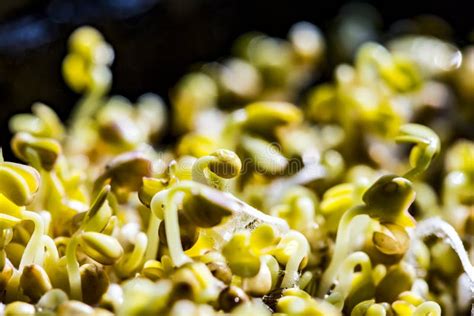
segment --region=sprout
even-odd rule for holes
[[[323,275],[322,281],[319,290],[319,296],[323,296],[327,293],[337,271],[338,266],[342,260],[350,251],[350,224],[356,216],[366,215],[381,222],[391,223],[399,225],[402,227],[414,227],[414,219],[408,214],[408,208],[415,199],[415,193],[412,188],[411,182],[404,178],[391,175],[387,175],[380,178],[364,193],[363,197],[364,205],[354,207],[344,213],[339,224],[334,253],[330,263]]]
[[[238,156],[232,151],[221,149],[208,156],[200,157],[194,164],[192,170],[192,177],[194,181],[209,185],[221,190],[226,190],[227,185],[226,180],[237,177],[239,175],[242,164]]]
[[[117,274],[123,278],[129,277],[135,274],[141,268],[147,247],[147,235],[141,232],[136,235],[133,251],[129,253],[125,253],[115,266],[116,271],[117,269]]]
[[[121,155],[110,161],[105,170],[97,179],[94,186],[97,188],[110,181],[111,189],[118,198],[120,200],[124,200],[126,195],[130,192],[136,192],[141,188],[144,177],[150,177],[152,170],[151,161],[145,157],[142,153],[136,152],[130,152]]]
[[[356,68],[362,79],[368,81],[374,79],[372,75],[372,67],[376,69],[376,72],[380,77],[388,86],[396,91],[405,92],[415,89],[420,85],[421,81],[420,75],[414,64],[408,59],[398,56],[393,55],[381,45],[374,43],[366,43],[359,48],[356,58]]]
[[[87,213],[83,217],[84,219],[76,232],[71,237],[67,243],[66,250],[66,260],[69,284],[70,294],[73,299],[82,299],[82,285],[79,262],[77,260],[77,256],[76,249],[80,245],[85,254],[101,264],[108,265],[115,263],[123,255],[123,250],[121,246],[115,238],[99,232],[104,229],[111,216],[110,210],[106,204],[106,197],[111,188],[107,186],[99,192],[96,199]]]
[[[82,97],[71,114],[70,124],[64,126],[54,111],[40,102],[33,105],[31,114],[16,114],[8,124],[14,135],[11,145],[14,154],[27,165],[3,161],[0,149],[0,302],[0,315],[206,315],[228,313],[234,315],[404,315],[420,316],[467,313],[474,280],[474,269],[466,249],[473,234],[474,168],[470,124],[473,113],[469,91],[472,53],[468,48],[462,51],[443,40],[421,36],[393,38],[386,49],[382,44],[359,42],[354,64],[334,65],[334,81],[317,83],[306,98],[302,93],[321,71],[326,45],[317,27],[305,22],[292,26],[286,41],[258,33],[247,34],[236,42],[235,56],[199,66],[181,79],[171,94],[173,124],[167,124],[168,110],[159,96],[145,93],[134,104],[122,96],[106,96],[112,81],[110,66],[114,58],[113,50],[98,31],[85,25],[72,34],[62,68],[65,82]],[[385,175],[387,170],[403,170],[406,162],[392,139],[411,146],[408,171],[401,175]],[[351,15],[336,31],[347,36],[346,25],[366,28],[367,7],[357,7],[364,12],[361,21]],[[167,127],[173,128],[177,143],[159,143]],[[450,99],[459,113],[441,116]],[[458,85],[460,98],[448,98],[451,83]],[[438,155],[445,157],[445,164],[435,164],[432,172],[426,172]],[[416,26],[432,25],[432,18],[416,19]],[[299,99],[308,101],[304,112],[300,109]],[[445,155],[440,146],[440,137],[448,148]],[[427,126],[436,127],[439,136]]]
[[[59,140],[63,138],[65,129],[56,113],[48,106],[42,103],[36,103],[32,105],[32,110],[33,114],[19,114],[12,117],[9,122],[10,130],[15,133],[25,132],[37,137],[42,137],[58,139]]]
[[[354,252],[346,258],[339,268],[338,275],[338,281],[339,281],[331,291],[326,300],[340,309],[350,310],[361,301],[374,297],[375,289],[374,282],[372,274],[373,272],[370,258],[363,252]]]
[[[45,271],[41,266],[34,264],[24,267],[22,274],[20,278],[20,285],[22,289],[24,294],[26,295],[34,302],[38,301],[43,294],[52,289],[52,286],[48,276]]]
[[[395,137],[397,142],[401,142],[414,143],[415,145],[410,154],[410,164],[413,168],[404,175],[405,178],[411,179],[417,176],[421,173],[427,170],[431,162],[440,151],[440,141],[437,135],[430,129],[424,126],[417,124],[406,124],[401,127],[399,136]]]
[[[40,182],[40,175],[36,170],[30,167],[14,163],[4,162],[0,162],[0,173],[2,180],[0,183],[0,194],[5,198],[18,206],[23,206],[31,203],[35,194],[38,190]],[[4,207],[3,212],[8,212],[8,207]],[[13,205],[12,210],[16,209]]]
[[[464,248],[462,241],[459,237],[454,228],[450,225],[442,220],[438,218],[432,218],[423,221],[419,223],[416,230],[416,234],[418,238],[422,238],[430,235],[434,235],[443,238],[453,249],[457,254],[461,262],[463,268],[469,279],[472,285],[474,282],[474,267],[470,261],[469,257]]]
[[[99,266],[95,264],[85,264],[80,267],[81,280],[81,284],[83,296],[83,301],[90,305],[94,305],[98,303],[102,296],[107,290],[109,286],[109,278],[104,268]]]
[[[79,243],[85,253],[90,257],[96,261],[104,265],[111,265],[121,257],[123,253],[123,249],[115,238],[104,234],[93,232],[85,232],[80,235]]]
[[[161,220],[165,221],[166,234],[171,258],[177,267],[191,260],[184,254],[179,234],[178,211],[177,199],[183,200],[184,215],[199,227],[208,228],[220,224],[224,217],[234,214],[235,218],[244,217],[248,217],[255,222],[259,221],[272,223],[276,221],[263,214],[231,196],[203,185],[190,181],[182,181],[169,189],[157,193],[153,199],[151,205],[151,209],[154,215]],[[278,228],[287,227],[283,225]]]
[[[302,264],[303,260],[308,257],[309,248],[309,244],[306,238],[300,233],[296,231],[290,231],[282,237],[274,252],[276,257],[280,263],[286,264],[285,273],[280,287],[287,288],[292,287],[297,284],[299,277],[298,270]]]
[[[22,132],[15,135],[12,141],[12,149],[16,156],[38,168],[42,168],[48,171],[52,169],[62,150],[60,144],[55,140],[47,138],[37,138],[27,133]]]

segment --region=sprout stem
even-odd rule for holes
[[[128,275],[132,273],[138,269],[143,262],[144,255],[147,249],[147,235],[141,232],[137,234],[135,241],[135,245],[133,250],[130,256],[126,262],[124,262],[123,269],[124,274]]]
[[[307,256],[309,251],[309,245],[307,240],[304,235],[296,231],[291,231],[282,238],[289,238],[292,242],[296,242],[297,246],[295,252],[290,257],[285,269],[285,274],[281,286],[283,288],[287,288],[295,286],[297,284],[299,277],[298,271],[299,267],[305,256]]]
[[[327,293],[330,288],[333,281],[338,271],[338,267],[344,260],[350,251],[351,247],[351,229],[350,225],[354,219],[360,216],[364,216],[368,217],[369,215],[361,214],[359,208],[352,208],[344,213],[339,223],[337,237],[336,237],[334,253],[329,265],[325,271],[322,277],[318,292],[318,297],[324,297]]]
[[[160,219],[151,212],[147,232],[147,236],[148,240],[145,255],[145,261],[148,260],[155,260],[158,253],[159,245],[159,236],[158,231],[161,221]]]
[[[79,264],[76,257],[76,252],[78,244],[78,236],[74,235],[70,240],[67,246],[66,251],[66,256],[68,276],[70,289],[70,294],[72,299],[77,300],[82,300],[82,286],[80,272],[79,268]]]
[[[22,272],[24,267],[31,264],[35,263],[42,264],[41,262],[35,262],[39,259],[43,257],[44,248],[42,245],[42,237],[44,233],[44,225],[42,217],[38,214],[34,212],[23,210],[22,215],[23,219],[33,221],[35,227],[30,239],[24,251],[24,253],[20,262],[19,269],[20,273]]]
[[[178,221],[178,213],[177,198],[181,198],[181,195],[176,195],[181,192],[175,190],[171,190],[165,200],[165,206],[163,211],[165,224],[165,228],[168,245],[170,256],[172,260],[174,265],[178,267],[185,263],[190,261],[190,258],[184,254],[183,248],[181,243],[179,222]]]
[[[443,239],[444,241],[448,243],[457,254],[461,262],[462,266],[468,277],[470,281],[472,287],[474,287],[474,268],[465,249],[461,239],[453,227],[449,224],[443,220],[439,218],[430,218],[419,222],[416,228],[415,233],[418,238],[423,238],[428,236],[433,235]]]

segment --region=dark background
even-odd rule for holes
[[[56,110],[66,120],[70,110],[79,96],[69,90],[61,78],[61,63],[67,51],[67,38],[76,27],[87,24],[97,27],[113,47],[116,57],[112,68],[114,79],[111,93],[123,95],[133,100],[143,93],[151,91],[159,94],[167,101],[169,90],[193,63],[213,60],[229,54],[233,40],[246,31],[258,30],[273,36],[285,37],[290,26],[297,21],[306,20],[318,25],[325,32],[335,25],[334,19],[346,1],[323,1],[275,0],[271,1],[229,0],[77,0],[73,1],[23,0],[0,0],[0,140],[7,159],[12,159],[9,146],[8,118],[15,113],[28,112],[33,101],[42,101]],[[468,2],[446,1],[442,2],[422,1],[413,1],[407,6],[398,1],[364,1],[373,5],[379,12],[381,18],[377,26],[376,39],[383,40],[382,34],[393,33],[398,28],[392,24],[397,20],[410,18],[422,14],[434,14],[440,16],[452,26],[452,30],[447,30],[445,35],[460,44],[466,44],[474,26],[474,22]]]

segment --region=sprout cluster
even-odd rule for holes
[[[182,78],[171,92],[171,119],[160,96],[145,94],[134,103],[120,96],[106,96],[112,79],[109,67],[114,59],[113,50],[98,31],[90,27],[81,27],[70,36],[68,55],[64,58],[63,75],[70,88],[83,95],[65,126],[50,107],[39,103],[32,105],[32,114],[18,114],[10,120],[12,152],[25,164],[0,161],[0,315],[265,315],[273,313],[284,315],[424,316],[466,314],[470,311],[474,286],[473,250],[474,230],[474,139],[461,139],[452,132],[459,122],[443,115],[448,107],[473,117],[473,47],[462,52],[449,43],[431,36],[396,37],[385,45],[369,42],[359,46],[353,63],[335,66],[333,80],[310,87],[312,80],[326,64],[328,49],[319,28],[304,21],[291,27],[287,41],[252,32],[236,40],[233,57],[202,65]],[[177,139],[173,145],[162,145],[159,139],[168,127]],[[458,103],[430,98],[432,93],[456,95]]]

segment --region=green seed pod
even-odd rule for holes
[[[94,231],[99,232],[103,230],[108,223],[112,215],[112,210],[107,201],[107,196],[111,189],[110,185],[106,185],[98,194],[95,200],[92,204],[89,211],[85,212],[81,212],[74,216],[73,220],[82,224],[80,225],[84,231]]]
[[[397,225],[391,224],[386,224],[381,227],[381,231],[374,232],[372,240],[376,248],[381,252],[388,255],[392,255],[394,254],[399,255],[405,253],[409,246],[409,236],[404,228]]]
[[[151,201],[152,200],[154,195],[158,192],[164,190],[168,183],[167,184],[168,181],[164,179],[153,178],[149,177],[143,177],[143,184],[139,190],[138,192],[138,196],[140,200],[146,207],[150,207]]]
[[[34,168],[16,163],[4,162],[0,162],[0,177],[3,181],[0,181],[0,193],[10,201],[19,206],[23,206],[29,204],[33,199],[36,192],[38,191],[40,182],[40,175]],[[6,206],[1,210],[8,213],[8,209]],[[19,218],[19,214],[8,214],[11,215],[15,215]],[[10,207],[8,208],[15,209]]]
[[[187,250],[191,248],[197,241],[199,237],[198,227],[191,222],[189,220],[186,216],[179,212],[178,217],[181,243],[183,247],[183,250]],[[160,224],[159,231],[158,231],[160,239],[160,244],[168,246],[166,234],[164,220]]]
[[[188,218],[188,220],[199,227],[208,228],[218,225],[222,221],[224,217],[231,215],[232,213],[228,204],[229,202],[218,192],[207,187],[200,187],[196,190],[192,190],[190,194],[186,196],[183,202],[183,215]]]
[[[399,295],[401,293],[410,289],[415,279],[415,272],[412,267],[402,262],[399,264],[390,268],[385,276],[379,283],[376,288],[375,297],[377,301],[382,302],[386,302],[391,303],[395,301]]]
[[[227,184],[227,180],[238,176],[242,165],[239,157],[232,151],[224,149],[220,149],[209,155],[201,157],[195,161],[192,167],[192,180],[201,183],[205,184],[223,191],[228,190]]]
[[[9,122],[9,127],[12,133],[26,132],[38,137],[50,137],[56,139],[61,139],[64,133],[64,127],[55,112],[49,107],[42,103],[36,103],[32,105],[32,110],[33,114],[19,114],[12,117]]]
[[[210,161],[208,165],[209,169],[218,176],[227,179],[233,178],[237,176],[240,172],[242,165],[240,160],[238,156],[233,152],[225,149],[221,149],[216,151],[210,155],[217,158]]]
[[[282,102],[270,102],[258,102],[247,105],[245,108],[246,119],[243,128],[248,131],[256,133],[265,136],[272,136],[275,128],[279,126],[291,124],[297,124],[301,122],[303,118],[302,112],[293,104]]]
[[[22,274],[20,278],[20,285],[23,290],[23,293],[29,297],[33,302],[37,302],[43,294],[52,289],[52,285],[50,281],[48,276],[42,267],[36,264],[33,264],[28,266],[24,267]]]
[[[263,139],[254,137],[249,135],[244,135],[241,140],[241,146],[243,150],[252,160],[257,172],[270,176],[281,175],[286,169],[288,165],[288,159],[282,155],[278,147],[271,144]]]
[[[219,295],[218,302],[219,309],[222,309],[224,312],[229,313],[237,306],[244,303],[248,302],[250,300],[247,294],[240,288],[236,286],[231,285],[222,290]]]
[[[59,316],[79,315],[78,316],[94,315],[94,309],[86,304],[79,301],[74,300],[70,300],[65,302],[58,306],[56,313]]]
[[[139,191],[142,186],[144,177],[150,177],[152,172],[152,163],[145,155],[139,152],[128,152],[118,156],[108,163],[104,172],[97,179],[94,186],[96,191],[103,186],[103,184],[110,180],[110,184],[114,193],[120,197],[126,193]]]
[[[22,160],[29,163],[39,163],[41,168],[43,168],[48,171],[52,170],[58,158],[62,152],[62,148],[58,141],[50,138],[39,138],[27,133],[21,132],[14,136],[11,142],[12,149],[15,155]]]
[[[367,241],[364,249],[369,255],[374,262],[378,262],[386,264],[393,264],[399,261],[404,256],[410,245],[410,237],[404,228],[398,225],[386,223],[388,224],[381,224],[380,229],[375,231],[372,235],[372,239]]]
[[[52,289],[45,293],[40,299],[37,304],[37,307],[42,310],[55,311],[59,305],[60,305],[68,300],[67,294],[63,291],[59,289]]]
[[[17,301],[7,305],[4,311],[4,315],[7,316],[11,316],[26,315],[24,316],[31,315],[35,315],[35,309],[34,305],[19,301]]]
[[[80,235],[80,244],[84,252],[90,257],[100,263],[106,265],[112,265],[122,256],[123,252],[122,246],[120,244],[115,238],[104,234],[93,232],[85,232]]]
[[[415,225],[415,221],[408,212],[408,208],[414,200],[416,194],[410,181],[404,178],[391,175],[386,175],[378,179],[363,195],[363,201],[366,203],[368,211],[371,217],[377,218],[384,222],[396,224],[403,227],[412,227]]]
[[[83,302],[88,304],[93,305],[97,304],[100,300],[103,294],[106,292],[109,285],[109,278],[104,268],[99,266],[95,264],[85,264],[80,267],[81,281],[82,290],[83,296]]]

